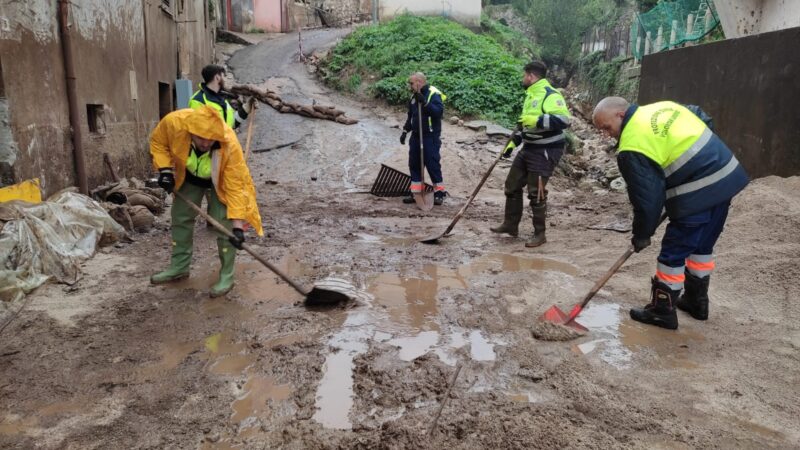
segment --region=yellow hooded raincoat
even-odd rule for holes
[[[150,148],[155,170],[170,167],[174,169],[176,185],[175,190],[179,189],[185,180],[186,164],[190,150],[192,134],[207,139],[219,141],[221,148],[212,152],[212,180],[217,194],[221,202],[227,206],[227,219],[239,219],[248,222],[257,232],[259,236],[263,235],[261,219],[258,209],[254,185],[248,168],[245,162],[242,149],[234,131],[223,122],[219,113],[210,107],[206,106],[198,109],[182,109],[166,115],[159,123],[151,135]]]

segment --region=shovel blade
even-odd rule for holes
[[[309,306],[330,306],[345,302],[352,300],[358,300],[364,297],[364,294],[359,291],[355,286],[345,280],[334,278],[327,278],[316,283],[309,293],[307,294],[305,303]]]
[[[569,327],[584,333],[588,332],[587,328],[571,319],[570,321],[570,316],[554,305],[553,305],[540,316],[539,320],[554,323],[560,325]],[[573,312],[576,310],[573,307]]]
[[[424,192],[420,193],[414,193],[413,197],[419,209],[425,211],[429,211],[433,208],[434,204],[434,196],[433,192]]]

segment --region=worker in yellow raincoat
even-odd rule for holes
[[[150,147],[154,167],[159,171],[158,184],[169,193],[175,189],[199,206],[205,195],[209,204],[209,214],[233,232],[235,238],[230,238],[218,233],[217,242],[221,265],[218,281],[211,287],[210,296],[215,297],[225,295],[233,288],[235,249],[240,248],[245,239],[243,228],[245,223],[249,223],[259,236],[264,235],[256,199],[255,188],[235,132],[225,124],[219,114],[210,107],[204,106],[197,109],[184,109],[173,112],[163,118],[152,133]],[[171,209],[172,227],[172,253],[169,268],[150,277],[153,284],[160,284],[189,277],[192,256],[194,223],[197,213],[176,196]]]

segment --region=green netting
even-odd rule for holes
[[[649,11],[645,13],[637,15],[637,19],[631,28],[631,41],[634,57],[640,60],[645,53],[655,53],[688,42],[700,40],[709,33],[719,24],[719,20],[711,0],[677,0],[673,1],[662,1]]]

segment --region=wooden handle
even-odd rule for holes
[[[307,291],[292,280],[278,268],[255,252],[248,244],[242,242],[242,248],[257,260],[295,289],[299,293],[306,297],[310,291]],[[210,224],[221,233],[230,238],[235,237],[233,233],[213,218],[179,191],[175,190],[174,195],[186,203]]]
[[[250,151],[255,119],[255,115],[257,108],[255,102],[255,97],[251,97],[249,101],[251,105],[251,114],[249,115],[248,128],[246,136],[246,143],[244,157],[245,162],[247,161]]]
[[[465,204],[454,217],[444,233],[443,236],[449,234],[474,200],[480,190],[485,183],[495,167],[502,158],[503,154],[502,150],[497,158],[493,162],[492,164],[485,173],[479,183],[475,188]],[[509,145],[507,141],[506,146]]]
[[[418,106],[418,112],[419,134],[418,138],[420,149],[420,157],[421,167],[420,165],[422,184],[422,192],[425,193],[425,176],[424,153],[423,126],[422,123],[422,104],[419,102],[417,102]]]

